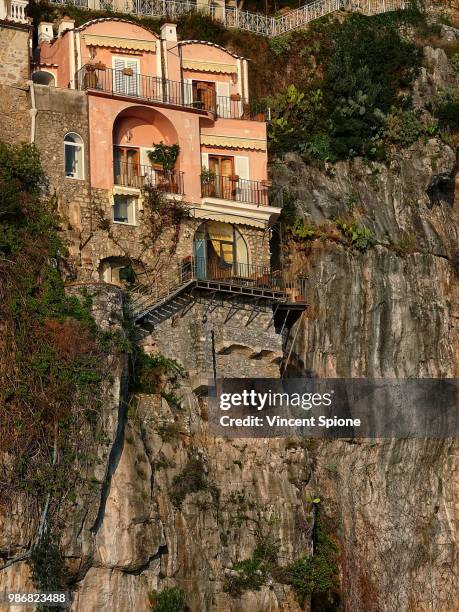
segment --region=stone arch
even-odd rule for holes
[[[113,146],[150,149],[161,141],[168,145],[178,144],[179,139],[178,134],[174,125],[167,117],[157,110],[152,108],[141,106],[133,106],[125,109],[116,116],[113,126]],[[176,168],[179,169],[180,159],[179,155]]]

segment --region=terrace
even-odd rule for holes
[[[144,165],[121,162],[115,159],[114,166],[114,184],[120,186],[141,189],[148,186],[154,187],[160,191],[171,194],[183,195],[184,191],[183,182],[183,172],[179,172],[175,170],[167,170],[155,168],[150,165]]]
[[[101,64],[86,64],[76,73],[76,81],[78,89],[95,91],[169,105],[198,110],[210,113],[216,118],[233,119],[241,119],[262,122],[266,121],[268,117],[267,111],[259,104],[252,104],[239,96],[224,97],[213,95],[209,96],[204,100],[197,98],[196,91],[191,84],[180,81],[176,81],[135,73],[132,68],[125,68],[121,70],[116,70]]]
[[[258,206],[270,206],[282,208],[283,192],[281,188],[272,187],[270,181],[255,181],[246,179],[242,179],[237,176],[224,176],[214,175],[208,173],[201,175],[201,193],[203,198],[214,198],[255,205]]]

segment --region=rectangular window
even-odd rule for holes
[[[113,91],[130,96],[140,96],[140,88],[139,60],[119,57],[115,57],[113,60],[113,67],[114,71],[113,76]]]
[[[113,221],[116,223],[122,223],[131,225],[135,225],[135,216],[136,198],[131,196],[119,195],[114,195],[114,203],[112,208],[113,214]]]

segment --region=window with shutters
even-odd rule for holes
[[[113,91],[130,96],[137,96],[141,95],[139,68],[139,60],[130,58],[114,57],[113,60]]]

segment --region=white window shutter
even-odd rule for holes
[[[201,153],[201,168],[204,169],[204,168],[208,170],[209,168],[209,154],[207,153]]]
[[[245,156],[235,156],[235,173],[240,179],[249,180],[250,175],[249,172],[249,158]]]
[[[217,113],[219,117],[226,118],[232,118],[233,116],[231,105],[236,103],[230,101],[230,84],[227,82],[216,82],[216,97]]]
[[[184,103],[185,105],[189,105],[191,106],[193,102],[193,83],[192,79],[186,78],[184,80]]]
[[[244,156],[235,156],[235,173],[239,178],[237,185],[237,201],[251,201],[251,191],[250,186],[251,184],[247,182],[249,178],[249,158]]]
[[[230,84],[227,82],[218,82],[217,80],[216,85],[216,93],[217,97],[222,97],[229,98],[230,94]]]
[[[137,60],[132,61],[128,60],[126,62],[126,67],[132,69],[134,75],[130,76],[125,76],[126,90],[127,95],[139,95],[139,91],[138,66]]]
[[[115,91],[120,92],[124,91],[124,77],[121,71],[125,68],[125,63],[123,59],[115,58],[113,60],[114,75],[113,77],[114,83],[113,83]]]

